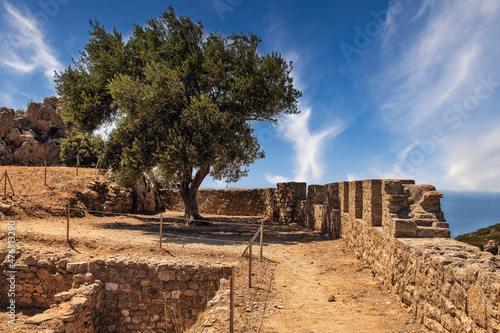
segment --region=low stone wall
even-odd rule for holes
[[[266,215],[268,198],[272,192],[268,189],[200,189],[197,196],[197,200],[200,213],[219,215],[232,215],[253,216]],[[179,190],[160,190],[166,210],[184,212],[184,205]]]
[[[327,184],[321,189],[316,185],[309,187],[307,200],[298,200],[294,208],[295,222],[312,229],[346,239],[361,260],[369,264],[375,276],[400,298],[403,303],[410,308],[418,321],[434,332],[500,332],[500,258],[475,247],[450,239],[448,225],[440,208],[441,194],[431,185],[416,185],[413,180],[365,180]]]
[[[341,217],[342,238],[346,239],[355,250],[360,259],[370,264],[373,273],[410,308],[418,321],[434,332],[500,332],[500,260],[490,253],[482,252],[477,248],[451,239],[437,238],[395,238],[381,227],[372,227],[363,220],[353,218],[344,212]]]
[[[99,310],[104,299],[104,291],[102,282],[98,280],[91,284],[85,284],[77,288],[73,288],[68,291],[55,295],[55,304],[48,310],[40,314],[38,314],[26,320],[24,325],[26,329],[31,328],[35,330],[42,328],[48,329],[52,328],[57,332],[70,332],[87,333],[98,332],[100,328],[99,324],[104,314]]]
[[[68,262],[68,258],[58,259],[50,254],[44,254],[40,260],[30,256],[22,256],[15,264],[16,306],[49,308],[53,304],[60,303],[41,314],[33,317],[26,323],[26,329],[36,330],[37,325],[49,328],[57,328],[57,332],[137,332],[147,330],[155,332],[175,332],[184,330],[195,321],[197,316],[219,289],[220,279],[229,277],[232,268],[218,265],[203,266],[192,263],[181,263],[169,260],[144,260],[118,256],[91,260],[87,262]],[[3,263],[0,282],[1,304],[8,304],[7,294],[9,270],[7,263]],[[54,258],[50,262],[47,257]]]
[[[54,303],[54,295],[63,291],[70,289],[72,285],[72,274],[66,270],[67,259],[58,259],[54,255],[49,254],[45,255],[29,255],[25,256],[22,263],[16,263],[15,268],[10,270],[5,267],[7,261],[2,268],[2,278],[0,282],[0,304],[8,304],[7,291],[9,287],[7,278],[15,276],[16,290],[16,305],[21,306],[41,308],[47,308]],[[15,275],[11,274],[7,274],[7,271],[16,271]],[[4,258],[4,254],[0,254],[0,257]]]

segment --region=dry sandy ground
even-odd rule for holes
[[[165,217],[163,248],[159,250],[159,216],[127,217],[90,217],[70,219],[70,237],[77,252],[69,249],[65,242],[66,222],[65,218],[25,219],[17,222],[18,242],[19,247],[35,247],[48,249],[57,253],[70,253],[75,261],[87,258],[118,254],[124,254],[134,257],[166,257],[208,263],[238,263],[236,293],[237,332],[298,332],[302,333],[339,332],[427,332],[421,326],[415,323],[394,295],[387,292],[379,281],[373,278],[363,263],[357,259],[342,239],[330,240],[321,235],[292,226],[266,225],[264,255],[265,260],[260,264],[257,259],[258,251],[254,248],[254,264],[253,289],[248,289],[247,258],[240,258],[246,242],[258,228],[254,226],[217,224],[209,227],[187,227]],[[221,309],[219,325],[203,332],[228,332],[227,303]],[[249,218],[211,217],[220,220],[246,222],[258,222],[259,218]],[[2,235],[7,222],[2,221]],[[178,217],[179,213],[169,213],[171,217]]]
[[[331,240],[319,234],[296,227],[265,223],[265,236],[264,259],[262,263],[254,259],[253,288],[248,288],[248,259],[240,257],[247,242],[256,231],[262,219],[258,217],[234,217],[208,216],[209,219],[225,223],[208,226],[185,226],[177,220],[182,214],[171,212],[164,213],[164,229],[163,248],[159,249],[159,215],[149,216],[87,216],[83,218],[70,218],[70,239],[75,250],[70,250],[66,242],[66,219],[39,211],[28,214],[21,212],[15,216],[0,218],[0,248],[7,246],[5,237],[8,220],[16,220],[18,248],[38,248],[69,255],[76,261],[96,257],[120,254],[135,257],[171,258],[208,263],[220,263],[237,264],[235,332],[296,332],[301,333],[348,332],[429,332],[414,321],[394,295],[388,293],[380,282],[374,278],[364,264],[355,258],[353,251],[341,240]],[[39,204],[56,205],[65,201],[65,189],[82,184],[93,177],[93,170],[81,171],[77,179],[71,168],[62,168],[49,175],[50,188],[39,185],[44,168],[9,168],[9,173],[17,190],[16,197],[0,199],[0,203]],[[221,294],[222,298],[213,302],[206,312],[206,317],[191,328],[190,332],[229,332],[227,294]],[[0,330],[13,331],[11,327],[5,325],[5,313],[0,313]],[[27,316],[19,315],[19,324]],[[255,259],[258,252],[254,247]]]

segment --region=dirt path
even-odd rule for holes
[[[373,278],[366,266],[354,257],[354,253],[346,247],[345,241],[340,240],[320,240],[283,246],[279,244],[273,245],[266,249],[267,258],[278,262],[275,273],[273,287],[278,295],[273,301],[269,317],[265,319],[262,332],[295,332],[299,333],[342,332],[428,332],[421,325],[415,324],[409,314],[403,308],[395,296],[387,292],[379,281]]]

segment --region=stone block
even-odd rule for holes
[[[159,270],[158,273],[158,279],[162,281],[173,281],[176,279],[176,275],[174,271],[172,270]]]
[[[119,287],[118,284],[110,282],[107,282],[105,285],[105,289],[109,291],[117,291]]]
[[[76,262],[72,263],[67,263],[66,268],[67,271],[73,273],[82,273],[87,271],[88,267],[88,263],[86,262]]]

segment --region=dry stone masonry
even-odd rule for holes
[[[457,332],[500,333],[500,259],[493,243],[490,252],[450,239],[449,226],[440,207],[441,194],[431,185],[418,185],[412,180],[368,179],[319,185],[309,185],[302,183],[281,183],[274,189],[232,190],[200,190],[200,205],[205,213],[266,216],[278,223],[302,225],[335,237],[342,237],[354,248],[359,258],[369,265],[375,277],[395,293],[421,323],[434,332]],[[73,262],[50,253],[38,254],[20,253],[21,258],[16,262],[18,299],[19,306],[40,307],[47,310],[27,320],[27,327],[49,328],[56,332],[129,332],[184,331],[219,289],[220,279],[229,277],[230,267],[200,265],[161,260],[157,261],[122,257],[95,258],[87,262]],[[102,201],[111,208],[120,190],[95,182],[91,187],[92,193],[83,194],[91,201]],[[164,203],[167,208],[184,209],[176,191],[162,191]],[[0,281],[0,303],[6,304],[6,278]],[[4,261],[5,253],[0,253],[0,262]],[[4,276],[7,268],[5,261],[2,268]],[[130,192],[124,196],[132,201]]]
[[[397,295],[421,323],[434,332],[500,332],[500,258],[488,252],[483,252],[475,247],[450,239],[449,226],[440,207],[441,194],[431,185],[416,185],[413,180],[369,180],[336,183],[324,185],[324,196],[320,197],[317,185],[309,186],[308,198],[295,204],[294,222],[347,240],[361,259],[369,264],[375,276]]]
[[[273,189],[222,189],[218,190],[210,189],[199,189],[197,196],[197,200],[200,213],[219,215],[239,215],[248,216],[265,215],[266,207]],[[183,212],[184,206],[179,190],[165,189],[160,191],[165,208],[169,210]]]
[[[483,252],[478,248],[450,239],[449,226],[440,207],[441,194],[431,185],[420,185],[411,180],[367,179],[368,180],[341,182],[322,185],[309,185],[306,192],[306,183],[279,183],[276,189],[259,189],[254,195],[262,195],[261,199],[254,197],[255,201],[263,201],[264,205],[257,213],[280,223],[295,223],[337,237],[343,237],[354,248],[359,258],[369,264],[374,275],[399,297],[421,323],[434,332],[461,332],[500,333],[500,257],[489,252],[498,253],[495,246],[488,252]],[[240,200],[226,195],[227,206]]]
[[[183,263],[170,260],[134,259],[122,256],[98,258],[83,262],[73,262],[66,257],[61,258],[49,252],[31,254],[20,254],[14,269],[18,272],[16,278],[16,306],[47,309],[47,310],[28,319],[22,328],[33,332],[48,329],[58,332],[180,332],[196,321],[197,315],[205,308],[207,303],[218,291],[221,279],[227,279],[231,271],[231,267],[219,265],[204,266],[189,262]],[[9,269],[5,263],[2,267],[2,278],[0,282],[0,304],[7,304],[7,281],[4,277]],[[0,256],[6,257],[3,252]]]

